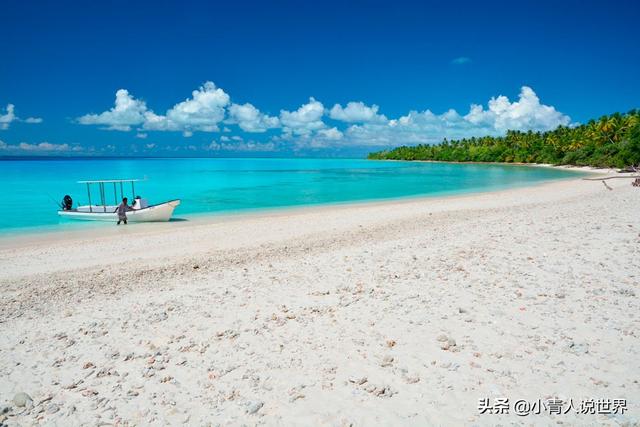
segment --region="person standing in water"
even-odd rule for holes
[[[114,212],[117,212],[118,216],[117,226],[118,225],[123,221],[125,225],[126,223],[127,225],[127,219],[126,212],[131,211],[134,209],[128,205],[128,198],[124,197],[121,204],[119,204]]]

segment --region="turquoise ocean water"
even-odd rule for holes
[[[341,159],[158,159],[56,159],[0,160],[0,191],[3,209],[0,213],[0,233],[31,232],[46,229],[62,230],[82,226],[100,226],[99,223],[74,221],[57,217],[57,204],[65,194],[70,194],[76,203],[87,204],[86,186],[75,183],[79,180],[126,178],[146,178],[146,182],[136,183],[136,193],[154,203],[180,197],[182,203],[174,213],[174,217],[187,219],[196,214],[232,213],[254,209],[386,199],[416,196],[432,196],[493,190],[529,185],[543,181],[575,177],[577,173],[563,170],[517,166],[433,163],[394,162]],[[114,204],[113,189],[107,185],[107,201]],[[100,200],[97,185],[91,197],[94,202]],[[125,191],[130,197],[131,188],[126,186]]]

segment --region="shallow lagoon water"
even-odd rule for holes
[[[579,173],[560,169],[507,165],[372,161],[357,159],[265,159],[243,158],[230,159],[216,158],[127,158],[123,159],[10,159],[0,160],[1,182],[3,208],[0,214],[0,233],[10,233],[48,229],[62,229],[100,225],[95,223],[74,221],[57,217],[57,204],[66,193],[72,196],[74,203],[86,204],[88,199],[86,186],[75,183],[79,180],[141,178],[146,180],[136,184],[135,193],[154,203],[179,198],[183,201],[173,216],[185,218],[197,214],[230,213],[258,209],[377,200],[418,196],[436,196],[496,190],[530,185],[545,181],[576,177]],[[114,204],[113,187],[107,186],[107,202]],[[92,201],[100,201],[98,187],[93,186]],[[125,194],[131,199],[131,186],[125,186]]]

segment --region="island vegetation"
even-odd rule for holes
[[[508,131],[504,136],[488,136],[450,141],[446,140],[436,145],[402,146],[394,149],[370,153],[368,159],[449,161],[457,162],[545,163],[549,164],[623,168],[640,163],[640,111],[633,110],[625,114],[617,113],[599,118],[582,125],[569,127],[561,126],[551,131],[539,132]]]

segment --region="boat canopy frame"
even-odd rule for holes
[[[101,204],[103,212],[107,212],[106,207],[106,193],[105,184],[113,184],[114,201],[117,206],[118,202],[117,184],[119,184],[120,190],[120,199],[124,198],[124,183],[131,183],[132,200],[135,199],[135,182],[144,181],[140,179],[110,179],[108,180],[90,180],[76,181],[80,184],[86,184],[89,203],[89,211],[93,213],[93,208],[91,200],[91,184],[98,184],[99,187]]]

